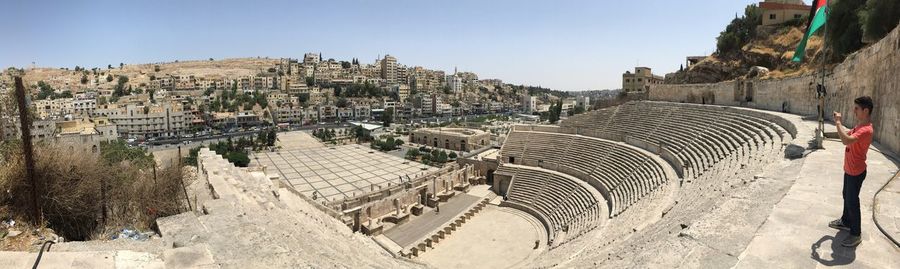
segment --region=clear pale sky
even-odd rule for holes
[[[650,67],[659,75],[677,70],[687,56],[710,54],[715,48],[715,37],[747,5],[758,1],[745,0],[521,1],[339,1],[56,1],[28,0],[4,3],[0,23],[4,29],[0,49],[0,66],[28,67],[32,62],[41,67],[104,67],[108,64],[158,62],[180,60],[266,56],[301,58],[305,52],[322,52],[325,59],[349,60],[356,57],[363,63],[372,63],[377,56],[391,53],[401,64],[451,71],[454,67],[479,74],[479,78],[498,78],[510,83],[542,86],[560,90],[588,90],[621,88],[621,74],[637,65]]]

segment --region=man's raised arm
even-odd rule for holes
[[[858,137],[850,135],[844,130],[844,126],[842,124],[842,117],[841,113],[837,112],[833,112],[833,117],[835,121],[835,124],[837,128],[837,132],[841,140],[844,145],[849,145],[854,143],[858,141]]]

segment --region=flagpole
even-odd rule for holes
[[[827,96],[827,91],[825,86],[826,74],[827,49],[828,43],[827,39],[828,29],[827,19],[824,25],[823,41],[820,65],[821,80],[816,89],[816,98],[818,102],[818,129],[816,133],[816,145],[818,149],[824,149],[824,145],[823,141],[825,136],[824,124],[825,106],[825,99]],[[824,16],[827,18],[830,11],[830,1],[825,3]]]

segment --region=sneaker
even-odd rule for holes
[[[837,229],[839,230],[850,231],[850,228],[842,223],[841,219],[837,219],[837,220],[832,221],[827,225],[831,228]]]
[[[861,238],[860,236],[856,236],[850,235],[849,237],[844,240],[843,241],[841,244],[842,246],[847,247],[855,247],[861,243]]]

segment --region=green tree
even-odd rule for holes
[[[186,165],[197,166],[197,162],[199,150],[201,149],[200,147],[196,147],[189,150],[189,154],[186,158],[185,156],[184,162]]]
[[[336,103],[336,106],[341,108],[345,108],[349,106],[349,103],[347,99],[342,97],[340,99],[339,97]]]
[[[762,23],[762,12],[754,3],[745,7],[745,11],[742,17],[733,19],[726,28],[717,38],[717,52],[721,55],[727,55],[737,53],[739,53],[740,49],[756,36],[756,27]]]
[[[36,98],[37,100],[41,100],[49,98],[51,98],[51,99],[55,97],[55,90],[48,84],[43,81],[39,81],[38,84],[39,92]]]
[[[569,110],[568,116],[573,116],[584,112],[585,110],[584,106],[578,105],[579,106],[575,106],[572,110]]]
[[[833,2],[830,6],[827,23],[827,44],[831,50],[831,53],[829,61],[834,62],[840,62],[848,55],[862,48],[862,32],[859,15],[864,8],[865,0],[841,0]]]
[[[390,125],[392,122],[394,109],[390,107],[386,109],[385,109],[381,119],[384,127],[390,127]]]
[[[562,101],[561,99],[558,103],[550,108],[549,120],[551,124],[555,124],[559,119],[562,111]]]
[[[111,74],[108,74],[106,78],[107,83],[108,82],[112,82],[113,80],[113,78]]]
[[[110,142],[101,142],[100,147],[101,158],[108,164],[116,164],[124,161],[128,161],[137,166],[140,167],[148,168],[155,164],[154,161],[153,156],[141,148],[129,147],[122,139]]]
[[[242,151],[232,151],[227,154],[227,157],[228,161],[234,164],[239,167],[246,167],[249,165],[250,161],[248,154]]]
[[[414,160],[417,156],[418,158],[419,153],[418,149],[411,149],[406,152],[405,156],[407,159]]]
[[[874,42],[881,39],[897,26],[900,21],[900,1],[894,0],[868,0],[863,10],[859,13],[864,39],[868,42]]]
[[[310,95],[309,93],[302,93],[298,94],[298,100],[301,104],[305,104],[309,101]]]
[[[272,129],[268,131],[268,132],[266,140],[266,145],[270,147],[274,146],[277,139],[277,132],[273,129]]]

